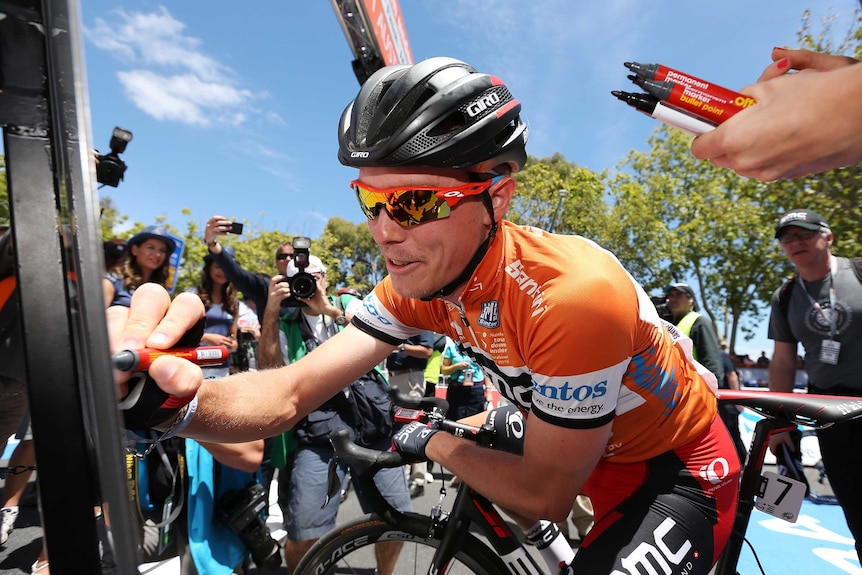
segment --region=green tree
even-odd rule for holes
[[[610,209],[604,198],[604,187],[602,176],[568,161],[559,152],[548,158],[538,159],[531,156],[524,170],[514,175],[519,187],[508,208],[506,219],[521,225],[530,225],[558,233],[576,233],[602,243]]]
[[[733,348],[738,332],[749,333],[756,324],[762,307],[768,304],[770,296],[788,270],[785,258],[772,238],[775,220],[785,209],[787,197],[798,192],[800,184],[784,183],[773,188],[695,159],[689,152],[690,136],[671,128],[661,127],[648,139],[649,153],[631,151],[610,183],[615,202],[612,216],[616,254],[647,289],[660,289],[672,281],[690,280],[698,290],[703,308]]]
[[[386,274],[385,261],[365,222],[356,224],[334,216],[327,223],[320,240],[322,252],[333,258],[328,274],[330,287],[349,287],[357,289],[364,294],[369,292]],[[325,264],[330,265],[325,259]]]
[[[100,210],[100,230],[102,238],[106,240],[116,237],[116,230],[125,224],[128,220],[128,216],[120,213],[110,196],[104,196],[99,200]]]

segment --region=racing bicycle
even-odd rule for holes
[[[339,526],[316,542],[297,566],[296,575],[320,575],[375,574],[374,543],[395,541],[404,543],[394,573],[500,575],[542,575],[548,572],[526,549],[510,525],[491,502],[462,482],[458,487],[450,510],[442,508],[446,490],[441,488],[441,499],[428,515],[399,512],[391,506],[374,486],[373,475],[380,469],[404,465],[410,461],[398,452],[381,452],[360,447],[350,441],[346,432],[338,432],[331,437],[337,457],[353,468],[353,480],[363,486],[375,513]],[[713,571],[714,575],[734,575],[752,512],[764,491],[765,480],[761,473],[770,435],[802,426],[817,428],[840,423],[862,416],[862,401],[856,398],[788,393],[769,393],[740,390],[720,390],[719,401],[732,403],[752,409],[763,417],[756,425],[741,478],[738,508],[730,540]],[[492,431],[444,419],[446,402],[435,398],[410,399],[398,396],[396,414],[400,421],[431,421],[440,430],[481,443],[493,443]],[[330,486],[331,497],[337,495],[340,486],[336,479]],[[779,487],[791,484],[779,479]]]

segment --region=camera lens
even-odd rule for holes
[[[289,286],[291,291],[291,295],[298,298],[310,298],[316,293],[316,280],[313,275],[303,272],[299,272],[288,280]]]

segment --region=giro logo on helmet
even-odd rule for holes
[[[474,117],[480,114],[489,108],[493,107],[500,103],[500,96],[495,91],[482,96],[477,100],[469,104],[466,109],[467,113],[470,117]]]
[[[361,151],[359,152],[351,152],[350,156],[352,157],[350,158],[368,158],[369,156],[369,152],[365,151]]]

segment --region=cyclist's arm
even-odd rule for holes
[[[797,344],[788,342],[775,341],[773,355],[769,366],[768,381],[770,391],[785,392],[792,392],[794,387],[797,358]]]
[[[556,521],[563,521],[570,512],[574,501],[603,454],[611,432],[612,423],[590,429],[569,429],[554,425],[532,416],[527,427],[523,457],[478,446],[445,433],[437,433],[431,438],[426,449],[427,455],[497,504],[533,522],[541,518]],[[506,477],[506,481],[499,481],[499,477]]]
[[[272,436],[292,428],[304,416],[378,364],[391,353],[393,347],[349,325],[303,358],[284,367],[256,372],[246,372],[219,379],[205,380],[198,393],[197,414],[183,435],[198,439],[217,441],[239,441]]]
[[[304,416],[378,364],[390,354],[395,345],[377,339],[350,325],[301,360],[279,369],[242,373],[223,378],[203,381],[200,368],[188,361],[170,356],[159,357],[150,365],[149,374],[166,393],[179,396],[187,396],[197,391],[198,401],[196,414],[181,435],[204,441],[239,442],[273,436],[292,427]],[[198,297],[188,294],[180,294],[172,301],[164,288],[148,282],[136,290],[130,308],[113,307],[108,310],[109,330],[113,350],[153,347],[163,349],[170,347],[203,316],[203,305]],[[118,397],[126,396],[125,380],[119,378]]]

